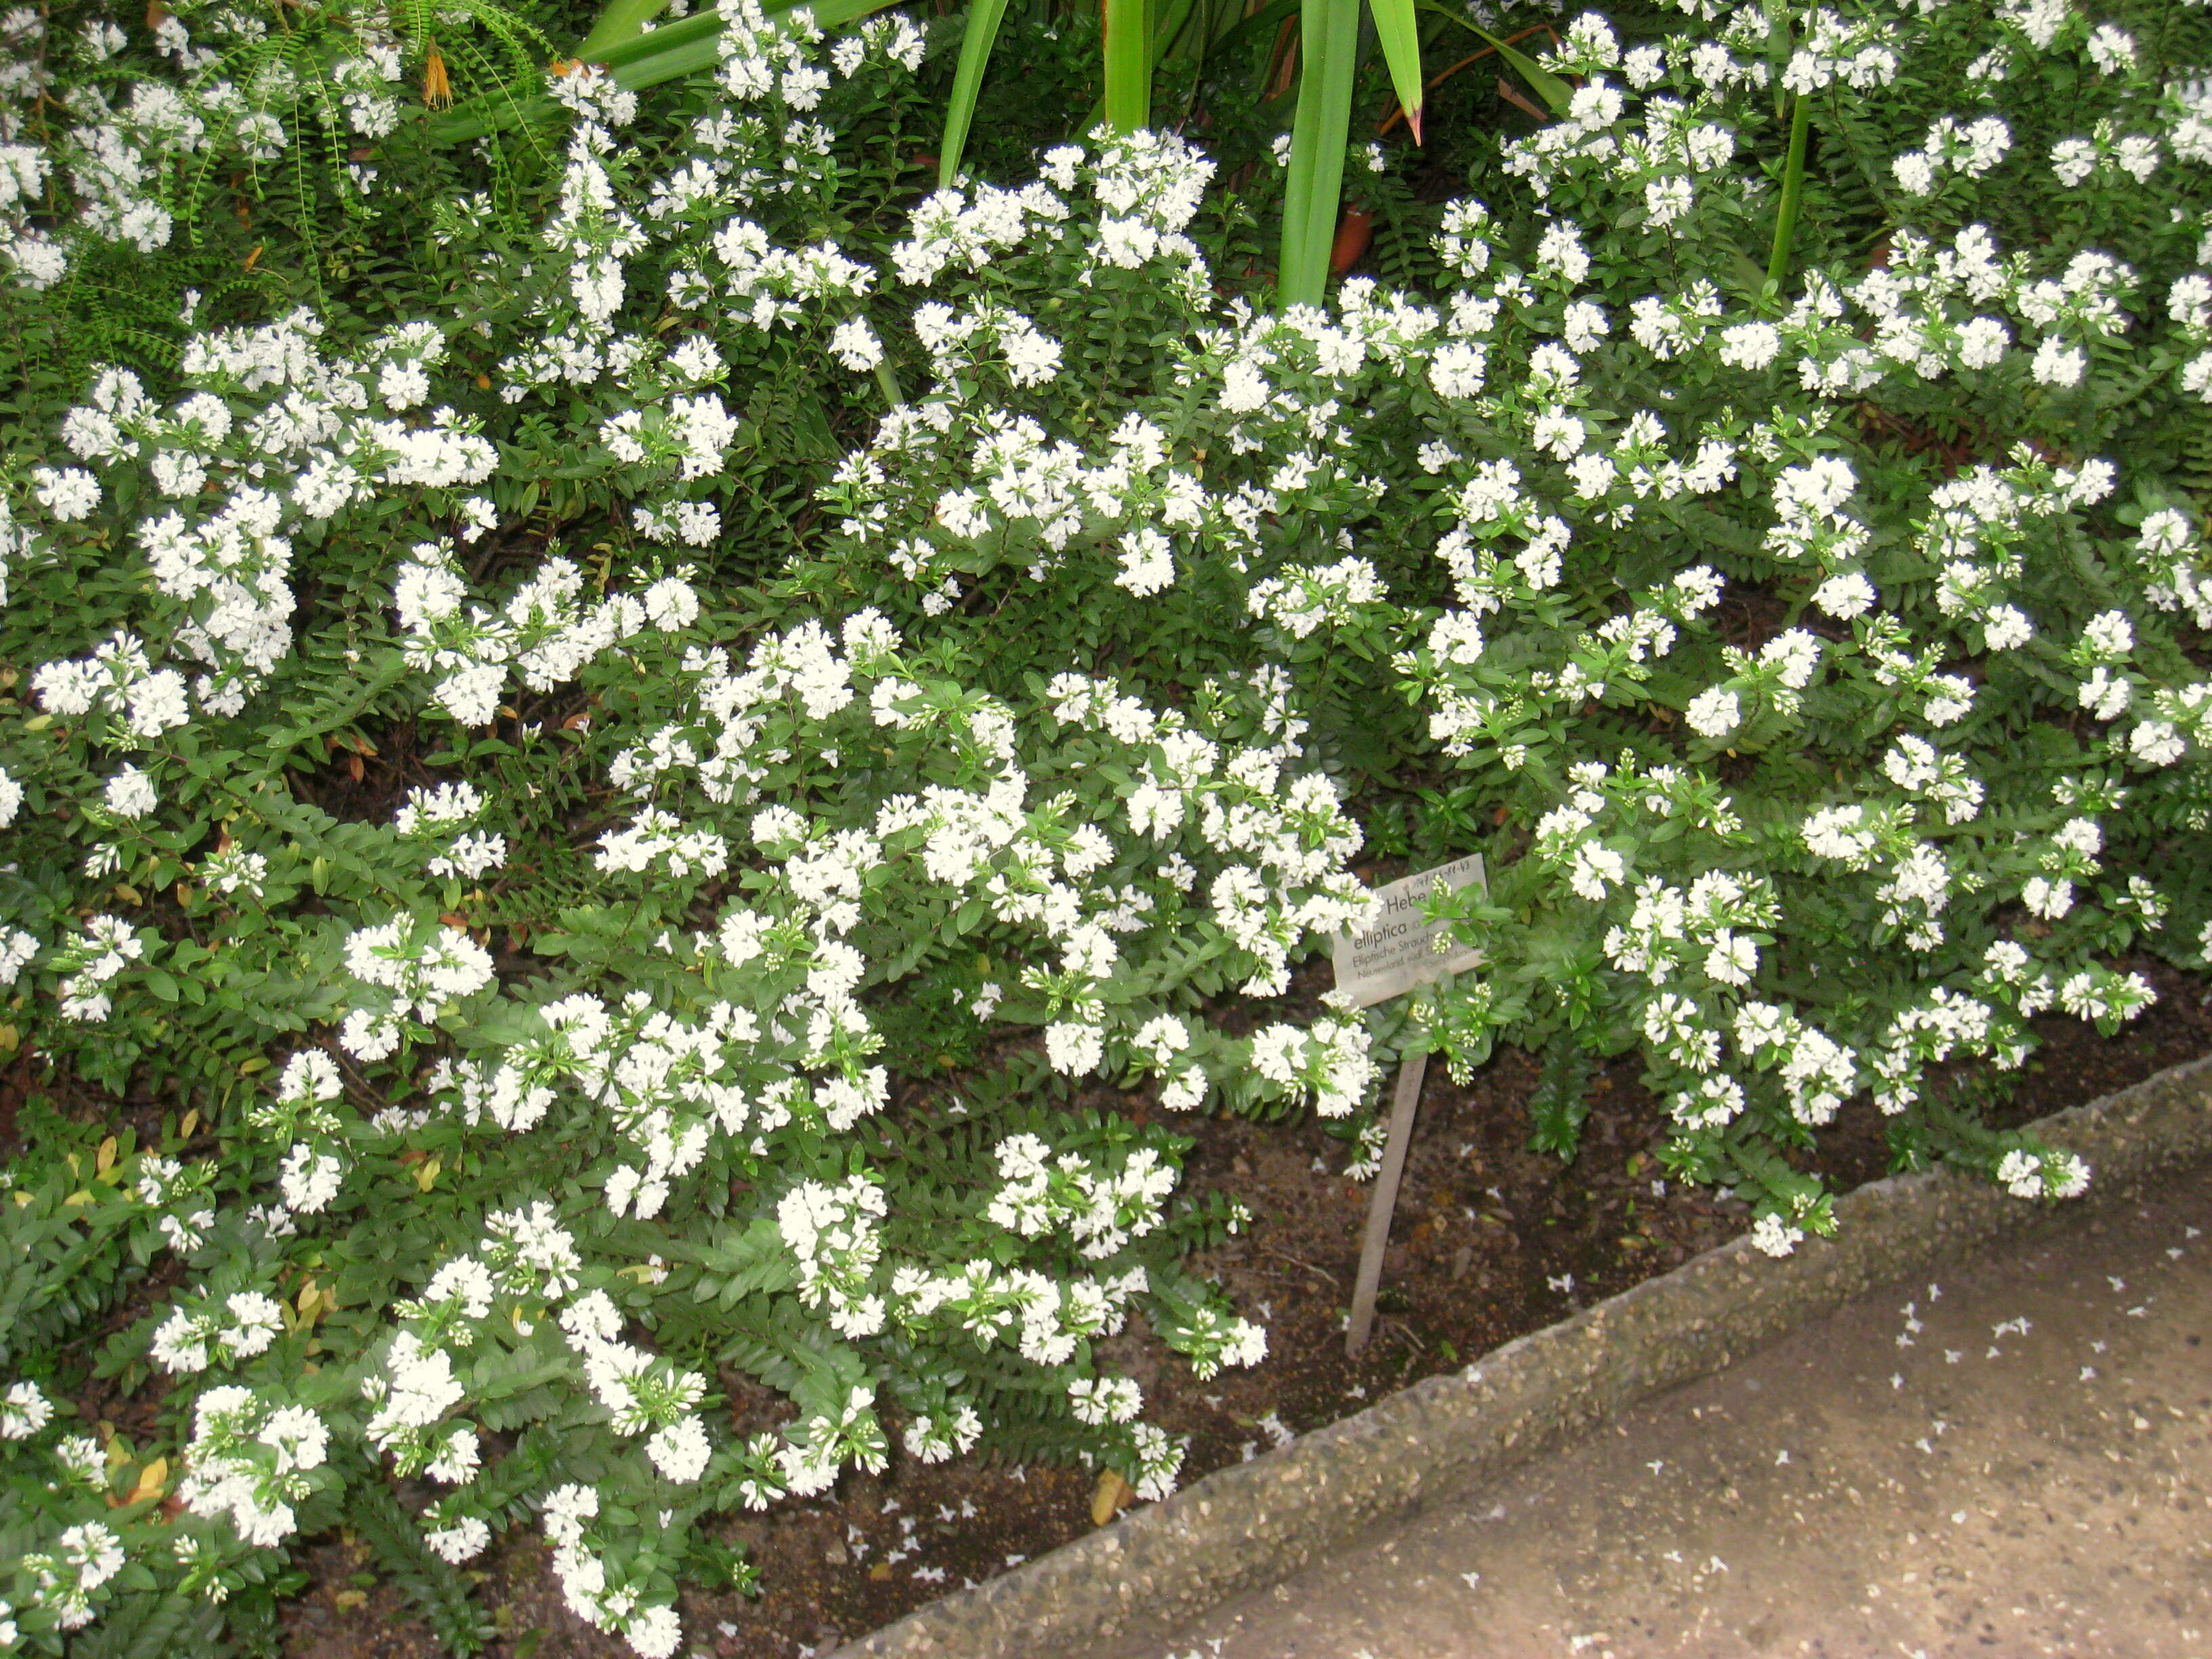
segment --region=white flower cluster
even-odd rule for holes
[[[476,1478],[483,1449],[477,1428],[453,1414],[469,1397],[469,1383],[455,1371],[454,1353],[476,1346],[495,1305],[511,1308],[510,1328],[526,1338],[519,1312],[523,1303],[556,1304],[575,1289],[580,1261],[571,1235],[542,1202],[526,1209],[495,1212],[486,1218],[486,1237],[473,1255],[454,1257],[438,1267],[416,1297],[398,1302],[393,1310],[400,1324],[377,1364],[362,1376],[360,1391],[374,1409],[366,1427],[367,1438],[404,1477],[422,1474],[447,1486],[465,1486]],[[462,1510],[446,1514],[449,1531]]]
[[[234,1291],[218,1302],[204,1297],[197,1308],[176,1305],[154,1337],[150,1351],[155,1362],[173,1373],[198,1372],[216,1361],[234,1368],[242,1360],[264,1353],[283,1330],[283,1305],[260,1291]]]
[[[118,1576],[126,1564],[126,1553],[118,1534],[100,1521],[87,1521],[62,1529],[53,1540],[53,1548],[26,1553],[20,1561],[21,1570],[31,1575],[34,1589],[34,1606],[52,1612],[57,1624],[64,1630],[78,1630],[91,1623],[94,1616],[94,1597]],[[81,1443],[98,1459],[98,1445],[87,1438]]]
[[[289,1143],[280,1168],[280,1206],[263,1216],[265,1230],[282,1236],[295,1229],[294,1215],[318,1213],[326,1209],[339,1193],[349,1163],[343,1148],[340,1118],[331,1104],[342,1097],[343,1082],[335,1060],[320,1049],[303,1049],[290,1055],[279,1074],[273,1098],[248,1109],[248,1125],[276,1144]]]
[[[446,346],[435,325],[421,323],[385,331],[354,357],[325,357],[317,348],[324,324],[304,309],[261,328],[219,330],[191,337],[179,367],[187,393],[164,410],[129,370],[109,369],[61,424],[63,442],[99,473],[145,471],[173,508],[141,519],[132,532],[165,605],[153,611],[185,657],[205,666],[191,690],[203,708],[235,714],[292,647],[290,574],[296,531],[397,487],[444,490],[483,481],[497,464],[495,447],[444,407],[421,425],[376,416],[374,402],[398,410],[422,401]],[[111,741],[145,742],[188,719],[182,674],[155,667],[141,639],[121,632],[89,656],[46,664],[33,678],[46,706],[61,714],[99,709],[118,724]],[[65,522],[90,515],[103,496],[94,471],[47,469],[39,497],[52,517]]]
[[[410,789],[406,803],[396,814],[395,827],[401,836],[416,838],[437,849],[427,860],[427,866],[434,875],[475,880],[505,864],[508,848],[505,836],[476,829],[488,805],[481,792],[467,782],[447,781],[429,789]]]
[[[64,975],[59,988],[60,1011],[64,1019],[90,1022],[106,1020],[113,1008],[110,988],[131,963],[145,957],[145,943],[130,925],[114,915],[101,914],[86,919],[82,934],[61,944],[49,966]],[[17,951],[12,943],[9,948],[12,957]]]
[[[872,1335],[882,1328],[885,1312],[884,1299],[866,1288],[873,1277],[881,1249],[879,1231],[887,1203],[880,1183],[854,1174],[836,1188],[806,1181],[790,1190],[778,1204],[777,1224],[785,1245],[799,1262],[800,1297],[813,1307],[829,1306],[833,1327],[847,1336]]]
[[[1162,1163],[1154,1149],[1142,1146],[1131,1152],[1117,1171],[1102,1171],[1092,1160],[1071,1152],[1053,1158],[1050,1147],[1035,1135],[1020,1135],[1001,1142],[994,1153],[1002,1183],[985,1212],[995,1224],[1027,1238],[1054,1231],[1064,1232],[1085,1257],[1100,1261],[1120,1253],[1133,1237],[1143,1237],[1160,1224],[1164,1203],[1176,1184],[1177,1170]]]
[[[241,1540],[257,1547],[274,1547],[297,1530],[294,1505],[325,1483],[314,1478],[328,1457],[329,1428],[313,1409],[295,1404],[277,1404],[246,1388],[224,1384],[204,1391],[194,1402],[192,1439],[184,1452],[185,1473],[176,1493],[192,1513],[201,1516],[227,1515]]]
[[[906,17],[870,18],[817,61],[822,37],[803,10],[769,17],[754,0],[721,0],[717,89],[725,101],[695,119],[681,161],[640,200],[630,183],[635,158],[612,134],[636,116],[637,97],[591,69],[550,78],[550,88],[578,117],[562,173],[560,206],[542,233],[564,281],[538,283],[531,295],[527,345],[500,363],[500,394],[511,403],[562,386],[587,387],[611,375],[629,376],[641,391],[667,371],[692,382],[718,373],[700,344],[664,351],[619,326],[629,264],[662,245],[680,249],[665,280],[668,296],[683,309],[721,309],[763,331],[795,324],[827,300],[858,301],[871,289],[875,275],[825,241],[801,250],[775,248],[751,215],[780,198],[826,191],[836,177],[830,131],[804,114],[816,107],[833,79],[918,64],[923,40]],[[714,394],[706,392],[643,421],[602,428],[602,439],[617,455],[651,453],[691,479],[717,473],[738,426]],[[862,319],[842,321],[846,358],[866,357],[872,337]],[[514,273],[488,258],[475,274],[487,289],[513,279]],[[732,216],[700,233],[717,212]]]
[[[553,1547],[553,1567],[569,1610],[593,1628],[620,1632],[642,1659],[668,1659],[681,1641],[681,1620],[673,1605],[646,1601],[641,1586],[617,1570],[610,1572],[610,1557],[592,1547],[599,1540],[589,1527],[601,1511],[599,1495],[592,1487],[572,1484],[556,1488],[544,1498],[544,1528],[548,1542]]]
[[[2038,1154],[2017,1148],[2005,1153],[1996,1167],[1996,1177],[2012,1195],[2025,1199],[2064,1199],[2076,1196],[2087,1188],[2090,1169],[2075,1155],[2048,1150]]]
[[[1976,180],[1984,176],[2003,159],[2012,145],[2011,129],[1999,118],[1988,115],[1962,125],[1947,115],[1932,124],[1922,149],[1900,155],[1892,165],[1899,185],[1909,196],[1926,196],[1932,192],[1946,173]]]
[[[418,544],[395,582],[393,605],[406,638],[408,662],[434,679],[434,696],[443,710],[466,726],[490,724],[514,672],[531,690],[543,691],[574,678],[597,657],[646,630],[676,631],[688,627],[700,614],[696,594],[682,579],[668,577],[641,594],[623,593],[586,603],[584,573],[570,560],[552,557],[497,610],[466,603],[467,587],[447,545]]]
[[[398,1048],[410,1019],[427,1027],[453,1006],[491,985],[495,970],[489,953],[463,930],[443,922],[403,917],[351,932],[345,943],[346,970],[372,994],[367,1000],[358,1000],[341,1027],[340,1040],[349,1053],[363,1060],[382,1060]]]
[[[19,1382],[11,1384],[4,1395],[0,1396],[0,1439],[16,1441],[26,1440],[45,1428],[53,1415],[52,1404],[34,1382]]]
[[[645,1449],[654,1468],[671,1483],[687,1486],[701,1479],[714,1450],[695,1409],[705,1396],[706,1382],[702,1375],[677,1367],[621,1340],[622,1316],[605,1291],[594,1291],[575,1300],[560,1316],[569,1347],[580,1357],[592,1392],[608,1413],[612,1431],[626,1437],[647,1433]]]

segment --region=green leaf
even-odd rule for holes
[[[1483,39],[1497,51],[1503,60],[1527,82],[1554,114],[1565,115],[1571,101],[1572,91],[1565,82],[1503,40],[1456,12],[1432,0],[1415,0],[1418,9],[1445,18]]]
[[[956,182],[983,75],[1005,10],[1006,0],[973,0],[966,20],[960,56],[948,100],[945,125],[939,149],[939,188],[951,188]]]
[[[617,85],[636,91],[717,67],[721,59],[720,36],[725,21],[719,11],[708,10],[608,47],[594,60],[606,66]],[[504,87],[456,108],[428,124],[428,137],[434,144],[453,145],[553,117],[562,107],[549,97],[518,98]],[[811,7],[816,26],[828,31],[884,8],[893,0],[821,0]],[[794,9],[799,0],[763,0],[763,10],[772,16]]]
[[[1770,299],[1778,296],[1789,269],[1806,167],[1811,101],[1802,93],[1795,98],[1771,252],[1764,285],[1764,295]]]
[[[1285,193],[1278,295],[1280,305],[1320,305],[1325,297],[1329,257],[1334,237],[1355,70],[1359,0],[1303,0],[1301,37],[1302,67]]]
[[[1270,3],[1232,27],[1212,46],[1211,56],[1217,58],[1226,56],[1278,28],[1282,22],[1297,10],[1302,0],[1270,0]]]
[[[1103,103],[1105,122],[1117,132],[1134,131],[1149,125],[1152,69],[1152,42],[1146,23],[1146,0],[1103,0],[1102,16],[1104,92]]]
[[[603,62],[609,49],[640,38],[646,24],[665,7],[669,0],[611,0],[574,53],[575,58],[585,62]]]
[[[1399,100],[1405,109],[1407,122],[1416,143],[1422,143],[1425,93],[1422,78],[1415,0],[1369,0],[1377,36]]]

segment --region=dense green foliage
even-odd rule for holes
[[[549,8],[19,12],[0,18],[0,349],[9,359],[0,665],[0,1057],[17,1111],[0,1263],[0,1626],[40,1652],[269,1651],[298,1540],[347,1527],[457,1652],[487,1639],[465,1568],[509,1528],[542,1531],[575,1613],[654,1657],[678,1645],[681,1583],[746,1582],[718,1519],[906,1455],[1080,1458],[1164,1495],[1182,1455],[1100,1346],[1133,1319],[1206,1376],[1266,1346],[1187,1258],[1247,1218],[1180,1194],[1177,1112],[1322,1113],[1361,1131],[1388,1061],[1426,1048],[1465,1074],[1504,1040],[1542,1052],[1534,1144],[1571,1158],[1595,1060],[1635,1051],[1669,1118],[1671,1171],[1739,1191],[1774,1253],[1831,1224],[1803,1153],[1848,1099],[1872,1098],[1903,1166],[1948,1159],[2033,1199],[2078,1192],[2087,1170],[1979,1121],[1970,1103],[2054,1009],[2117,1030],[2151,994],[2127,951],[2201,969],[2212,926],[2212,591],[2202,522],[2212,470],[2210,12],[2168,5],[1958,4],[1558,19],[1522,78],[1565,110],[1450,76],[1429,98],[1425,142],[1337,144],[1371,240],[1328,306],[1273,304],[1269,249],[1313,198],[1267,10],[1157,63],[1152,106],[1204,131],[1072,133],[1106,88],[1085,16],[1008,12],[957,183],[933,189],[963,20],[872,16],[839,34],[734,0],[581,61],[555,56],[595,20]],[[1297,972],[1365,909],[1361,880],[1480,852],[1490,880],[1438,905],[1486,963],[1361,1013]],[[1358,134],[1386,120],[1389,65],[1352,49],[1328,94]],[[788,1402],[773,1424],[721,1409],[743,1382]],[[709,70],[657,78],[635,68],[706,41]]]

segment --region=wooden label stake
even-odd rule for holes
[[[1370,1340],[1385,1249],[1425,1070],[1425,1052],[1407,1056],[1400,1066],[1382,1160],[1370,1200],[1346,1334],[1346,1352],[1349,1358],[1358,1358]]]

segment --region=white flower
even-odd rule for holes
[[[52,1416],[52,1406],[34,1382],[20,1381],[9,1387],[4,1396],[0,1396],[0,1439],[23,1440],[44,1428]]]
[[[1048,1025],[1046,1035],[1047,1054],[1054,1070],[1066,1075],[1082,1077],[1096,1070],[1103,1059],[1103,1036],[1099,1027],[1081,1022],[1062,1021]]]
[[[646,1451],[657,1469],[668,1480],[683,1485],[698,1480],[712,1458],[713,1447],[699,1419],[687,1416],[656,1431],[646,1443]]]
[[[2113,24],[2106,23],[2099,26],[2091,34],[2086,44],[2086,50],[2097,68],[2105,74],[2114,74],[2132,67],[2136,60],[2136,46],[2132,38],[2126,31]]]
[[[883,346],[865,319],[854,318],[837,325],[830,337],[829,349],[849,371],[862,372],[872,370],[884,360]]]
[[[1751,939],[1735,934],[1725,927],[1718,932],[1704,964],[1707,975],[1720,983],[1738,987],[1748,984],[1757,970],[1759,957],[1757,947]]]
[[[1681,175],[1671,175],[1650,181],[1645,187],[1645,208],[1648,222],[1656,226],[1665,226],[1681,217],[1692,205],[1694,192],[1691,179]]]
[[[286,1208],[298,1213],[313,1213],[322,1211],[338,1193],[346,1168],[340,1159],[307,1142],[294,1145],[283,1161],[280,1185]]]
[[[1481,391],[1486,378],[1486,349],[1480,343],[1455,341],[1444,345],[1429,360],[1428,378],[1437,395],[1451,400],[1474,397]]]
[[[650,586],[641,598],[650,625],[664,631],[674,631],[690,625],[697,619],[702,607],[692,586],[680,576],[665,576]]]
[[[67,523],[87,518],[98,506],[101,496],[99,483],[91,473],[82,469],[40,466],[32,470],[35,497],[58,520]]]
[[[1121,538],[1121,568],[1115,579],[1116,584],[1139,598],[1150,597],[1173,585],[1176,574],[1170,542],[1159,531],[1147,526]]]
[[[1684,714],[1687,724],[1702,736],[1717,740],[1735,730],[1741,722],[1741,702],[1735,690],[1714,686],[1693,697]]]
[[[474,1516],[462,1516],[448,1526],[425,1533],[425,1543],[451,1565],[460,1565],[477,1557],[489,1541],[489,1528],[484,1521]]]
[[[0,929],[0,987],[13,986],[40,947],[40,943],[34,936],[20,929]]]
[[[1989,317],[1976,317],[1960,328],[1955,346],[1961,366],[1978,369],[1990,368],[2001,360],[2010,343],[2010,333],[2002,322]]]
[[[1757,1218],[1749,1237],[1754,1247],[1770,1257],[1778,1258],[1789,1255],[1805,1236],[1802,1229],[1784,1222],[1780,1217],[1771,1213]]]
[[[1878,595],[1870,580],[1863,574],[1854,571],[1831,577],[1822,583],[1812,594],[1812,603],[1823,612],[1839,620],[1848,620],[1866,614],[1877,602]]]
[[[2008,605],[1991,607],[1983,617],[1985,645],[1991,651],[2002,651],[2018,648],[2033,639],[2035,629],[2027,617],[2016,607]]]
[[[103,793],[103,798],[108,808],[124,817],[134,820],[143,817],[157,805],[155,792],[148,775],[135,766],[127,765],[107,781]],[[0,823],[4,823],[5,817],[0,817]]]
[[[2039,343],[2031,363],[2031,374],[2039,383],[2069,387],[2079,384],[2088,362],[2085,352],[2057,336],[2046,336]]]
[[[1901,189],[1909,196],[1918,197],[1928,195],[1935,187],[1936,170],[1932,160],[1924,151],[1914,150],[1899,155],[1892,161],[1892,168]]]
[[[2154,720],[2139,722],[2131,731],[2129,741],[2130,751],[2145,764],[2156,767],[2170,766],[2179,761],[2188,750],[2176,725],[2170,721]]]
[[[392,410],[401,410],[423,403],[429,397],[430,385],[428,375],[421,363],[411,362],[394,362],[386,364],[380,373],[377,389],[379,396]]]
[[[648,1607],[631,1615],[623,1625],[624,1638],[641,1659],[670,1659],[681,1640],[681,1619],[673,1606],[660,1605]]]
[[[1772,362],[1781,349],[1782,337],[1777,327],[1765,322],[1752,321],[1730,326],[1721,332],[1720,360],[1727,365],[1747,370],[1761,370]]]
[[[1579,228],[1568,222],[1549,221],[1536,250],[1535,261],[1538,270],[1556,272],[1564,283],[1570,287],[1580,284],[1588,276],[1592,260],[1583,245]],[[1687,180],[1681,181],[1686,191]]]

